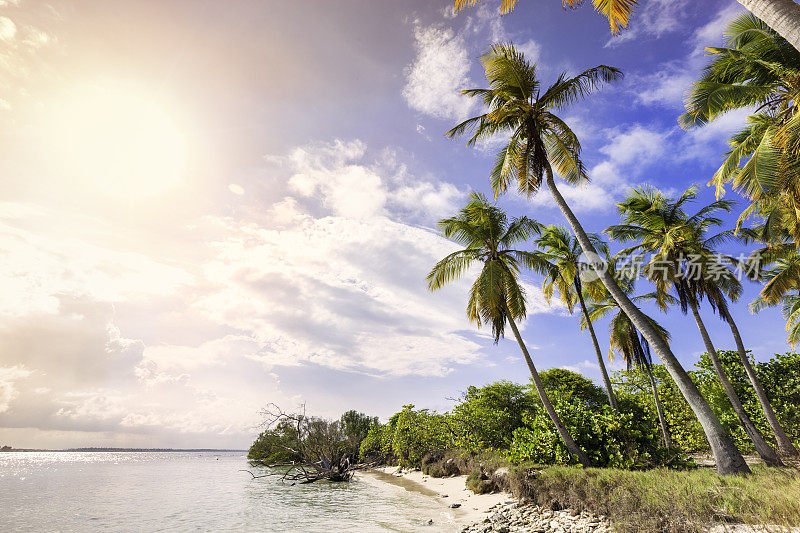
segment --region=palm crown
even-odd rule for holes
[[[800,164],[797,157],[800,147],[800,117],[797,113],[797,102],[800,95],[800,52],[776,32],[749,12],[733,20],[726,29],[726,47],[707,47],[712,58],[698,81],[694,83],[686,103],[686,112],[679,120],[685,128],[702,126],[733,109],[756,107],[756,112],[748,117],[746,126],[731,137],[729,150],[723,163],[712,179],[719,197],[723,194],[725,184],[729,183],[753,201],[739,217],[738,227],[750,216],[779,218],[793,227],[795,235],[800,235],[797,226],[800,203]]]
[[[539,271],[545,273],[545,278],[543,282],[543,294],[547,302],[551,301],[554,291],[558,292],[560,298],[571,313],[578,299],[576,291],[581,287],[580,272],[587,265],[580,260],[583,252],[576,238],[570,234],[566,228],[552,225],[546,227],[535,241],[537,246],[542,251],[534,253],[541,261]],[[593,243],[596,248],[603,248],[604,244],[596,234],[590,234]]]
[[[736,300],[741,293],[741,284],[728,266],[734,259],[717,253],[713,248],[733,237],[733,229],[708,236],[708,230],[722,224],[722,220],[713,215],[717,212],[730,210],[732,201],[718,200],[702,208],[691,217],[684,210],[685,205],[697,197],[697,187],[691,187],[676,200],[668,199],[658,190],[639,188],[634,190],[617,206],[625,224],[611,226],[606,230],[612,237],[621,241],[637,240],[636,244],[620,252],[620,256],[637,253],[651,253],[652,257],[645,270],[645,274],[655,285],[658,303],[663,309],[668,305],[668,289],[673,288],[684,313],[689,304],[706,297],[712,306],[726,311],[725,297]],[[689,267],[698,269],[692,272]]]
[[[556,171],[569,183],[577,183],[588,179],[580,156],[581,146],[577,137],[565,122],[554,113],[594,90],[602,83],[620,79],[623,75],[618,69],[602,65],[585,71],[571,79],[563,72],[552,85],[542,92],[535,64],[530,62],[510,44],[496,44],[480,57],[490,87],[482,89],[468,89],[461,92],[469,96],[482,98],[486,108],[485,113],[462,122],[446,133],[450,137],[469,134],[468,146],[500,133],[510,134],[510,140],[498,153],[490,177],[492,189],[498,195],[506,191],[512,181],[516,180],[520,193],[531,196],[538,190],[545,175]]]
[[[507,318],[523,318],[526,313],[524,288],[520,284],[518,278],[521,266],[538,268],[539,260],[530,252],[514,249],[514,245],[527,240],[540,232],[540,224],[526,217],[509,219],[503,211],[490,203],[481,193],[472,192],[468,203],[454,216],[440,220],[437,225],[443,235],[465,247],[447,256],[435,265],[427,277],[429,289],[435,290],[460,277],[476,262],[483,263],[482,270],[470,289],[467,310],[468,317],[480,327],[483,322],[491,324],[495,342],[502,336]]]

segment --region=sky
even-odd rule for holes
[[[465,315],[468,278],[434,294],[426,290],[425,275],[437,260],[458,248],[435,232],[436,221],[457,211],[471,190],[490,194],[487,177],[499,139],[471,148],[443,136],[456,122],[482,112],[478,103],[460,95],[460,89],[485,86],[478,58],[492,43],[513,41],[536,65],[544,83],[603,63],[623,69],[626,77],[562,113],[581,140],[591,183],[562,191],[588,231],[600,231],[617,221],[615,205],[632,186],[652,185],[672,195],[700,184],[700,203],[714,199],[706,183],[720,163],[727,136],[743,124],[744,113],[732,113],[704,129],[685,132],[677,124],[685,91],[705,63],[704,47],[721,44],[723,27],[741,8],[732,0],[646,0],[624,33],[612,37],[605,20],[587,7],[565,11],[557,0],[524,0],[511,16],[499,17],[495,0],[455,15],[450,0],[382,1],[64,1],[0,0],[0,444],[42,448],[90,446],[246,448],[259,430],[260,410],[270,403],[331,418],[353,408],[385,419],[406,404],[446,411],[467,387],[504,379],[527,383],[528,374],[513,338],[494,343],[488,330],[476,330]],[[537,276],[524,274],[529,310],[521,330],[539,369],[564,366],[599,381],[599,370],[589,338],[562,306],[545,304]],[[732,312],[757,361],[787,351],[782,319],[774,309],[752,317],[746,306],[758,290],[750,285]],[[656,318],[673,333],[672,349],[688,369],[704,349],[692,320],[675,311]],[[531,200],[509,192],[497,202],[512,215],[565,224],[544,190]],[[704,316],[718,348],[733,347],[728,328],[707,310]],[[596,325],[602,349],[607,351],[607,322]]]

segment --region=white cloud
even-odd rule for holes
[[[17,31],[16,24],[12,20],[7,17],[0,16],[0,41],[3,41],[7,43],[14,41]]]
[[[655,129],[639,124],[634,124],[626,128],[614,128],[603,130],[601,134],[607,142],[597,150],[606,157],[588,170],[590,181],[576,186],[572,186],[562,182],[559,186],[559,190],[573,209],[577,211],[589,211],[606,209],[618,199],[644,171],[647,166],[656,162],[670,152],[673,145],[673,131]],[[553,200],[546,191],[542,191],[533,198],[534,205],[555,207]]]
[[[664,35],[678,30],[683,27],[686,17],[685,11],[689,0],[650,0],[642,5],[635,14],[628,28],[622,31],[619,35],[613,36],[606,42],[606,47],[612,47],[644,37],[651,38],[658,38]]]
[[[664,63],[655,72],[642,76],[632,76],[633,88],[639,101],[646,105],[658,104],[668,107],[683,108],[683,100],[692,83],[696,80],[706,60],[704,53],[705,47],[719,44],[722,40],[724,27],[737,15],[743,10],[739,4],[733,4],[727,6],[717,13],[712,20],[697,29],[688,41],[691,51],[685,58]]]
[[[0,367],[0,414],[8,410],[11,402],[18,394],[15,388],[15,382],[19,380],[24,379],[31,375],[31,371],[20,365],[13,365],[15,366]]]
[[[470,62],[463,36],[455,34],[454,30],[438,26],[423,26],[416,22],[414,29],[416,56],[413,63],[406,68],[406,83],[402,94],[409,106],[416,111],[441,119],[463,120],[476,106],[472,100],[460,94],[460,90],[469,87],[468,75],[470,67]]]
[[[538,62],[541,55],[542,48],[540,44],[533,39],[529,39],[529,40],[521,44],[515,44],[516,49],[520,52],[522,52],[526,59],[532,63]]]
[[[454,211],[465,195],[451,183],[412,175],[396,152],[387,150],[372,154],[365,143],[355,140],[309,144],[268,160],[280,189],[276,199],[238,216],[196,214],[171,227],[156,226],[160,236],[166,228],[170,237],[162,242],[133,237],[124,225],[37,204],[8,202],[0,206],[0,282],[4,295],[0,309],[0,408],[5,428],[33,428],[37,431],[127,435],[127,443],[149,438],[178,444],[195,435],[223,446],[248,440],[259,409],[266,401],[290,402],[299,392],[283,393],[278,379],[293,368],[328,378],[333,373],[361,373],[381,379],[409,376],[445,376],[459,366],[482,360],[489,338],[469,324],[464,312],[467,279],[432,295],[424,279],[432,264],[457,247],[429,229],[433,221]],[[537,288],[527,286],[530,315],[550,312]],[[255,189],[236,204],[256,201]]]

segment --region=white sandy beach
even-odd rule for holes
[[[398,466],[377,468],[363,473],[382,481],[403,487],[407,490],[414,491],[430,497],[441,503],[442,509],[450,511],[454,531],[460,531],[464,526],[483,521],[489,515],[490,509],[497,504],[512,501],[513,497],[509,494],[504,492],[485,494],[475,494],[465,487],[466,475],[441,478],[431,477],[418,470],[405,470],[399,471]],[[450,507],[454,504],[461,504],[456,509]]]

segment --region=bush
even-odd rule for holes
[[[794,441],[796,445],[800,445],[800,353],[788,353],[784,354],[777,354],[768,362],[756,364],[756,372],[760,379],[771,404],[787,433]]]
[[[652,370],[674,446],[678,449],[686,452],[703,451],[708,450],[708,443],[702,428],[690,407],[667,372],[663,365],[652,365]],[[635,404],[643,414],[643,418],[650,420],[657,425],[658,417],[656,407],[648,377],[642,368],[635,367],[629,370],[614,372],[612,380],[617,388],[617,396],[622,412],[628,409],[625,405]]]
[[[477,494],[483,494],[497,491],[497,487],[493,481],[483,474],[479,472],[472,472],[467,477],[465,483],[466,487],[474,493]]]
[[[472,452],[488,449],[507,449],[510,445],[513,431],[524,424],[523,417],[534,409],[538,400],[523,386],[506,381],[499,381],[480,388],[472,386],[468,388],[461,401],[453,410],[449,418],[455,434],[455,446],[460,449]]]
[[[643,417],[643,412],[633,404],[626,406],[629,410],[614,411],[606,405],[598,409],[592,409],[585,405],[557,401],[554,406],[569,432],[578,444],[587,454],[593,466],[610,466],[622,468],[643,468],[663,464],[671,459],[659,445],[660,438],[655,427]],[[517,464],[527,461],[543,464],[568,464],[576,461],[568,453],[550,418],[543,409],[539,409],[528,421],[526,427],[515,429],[511,450],[511,461]]]
[[[392,433],[391,428],[387,425],[376,424],[372,426],[363,440],[361,441],[359,449],[359,456],[361,461],[365,461],[385,463],[391,461],[393,456],[391,443],[392,439]]]
[[[568,403],[579,403],[590,408],[598,408],[608,404],[606,392],[589,379],[578,373],[569,370],[558,368],[553,368],[540,373],[540,377],[545,390],[553,403],[560,401]],[[529,386],[539,405],[540,401],[532,384]]]
[[[300,455],[289,451],[289,448],[297,450],[297,435],[295,430],[291,423],[282,420],[276,427],[264,431],[259,435],[251,446],[248,452],[248,460],[265,464],[284,463],[301,460]]]
[[[410,466],[419,467],[424,456],[433,452],[441,452],[452,448],[452,441],[445,416],[429,412],[428,410],[414,410],[414,405],[405,405],[403,410],[393,416],[390,425],[393,429],[391,444],[392,452],[401,466]]]

